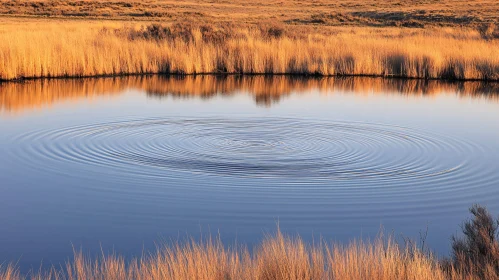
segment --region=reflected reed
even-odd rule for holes
[[[305,94],[314,91],[324,94],[339,92],[344,92],[362,95],[381,94],[395,94],[420,97],[444,94],[455,94],[460,97],[473,98],[481,98],[497,102],[499,94],[499,83],[474,81],[462,82],[450,82],[431,80],[346,77],[345,78],[331,77],[263,76],[265,75],[248,76],[230,75],[166,76],[153,75],[149,76],[139,76],[73,79],[51,79],[31,80],[20,82],[6,82],[0,84],[0,111],[12,113],[49,106],[61,102],[95,98],[103,96],[114,96],[119,95],[128,89],[134,89],[146,92],[148,96],[158,98],[170,97],[175,98],[201,98],[206,99],[218,96],[232,96],[238,94],[250,94],[258,105],[269,106],[278,102],[284,97],[294,94]]]

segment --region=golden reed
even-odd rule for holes
[[[235,279],[274,280],[356,280],[360,279],[379,280],[470,280],[499,279],[499,221],[493,218],[486,208],[474,204],[470,209],[473,218],[464,222],[461,236],[452,236],[452,257],[439,260],[426,248],[423,236],[421,248],[408,239],[402,245],[389,236],[380,235],[373,241],[354,241],[344,245],[328,242],[323,239],[308,245],[298,237],[284,236],[278,228],[276,234],[267,236],[261,243],[250,252],[246,247],[236,245],[232,247],[225,247],[219,238],[214,239],[210,237],[196,241],[178,242],[158,247],[156,251],[128,261],[121,256],[112,254],[93,259],[75,251],[73,260],[61,266],[45,270],[32,271],[24,277],[14,265],[0,265],[0,279],[7,280],[33,279],[40,280],[121,280],[125,279],[152,280],[188,280],[192,279],[209,280],[231,280]]]
[[[166,24],[131,23],[96,21],[47,20],[27,19],[22,22],[14,20],[0,23],[0,79],[4,80],[43,77],[74,77],[155,73],[197,74],[206,73],[283,74],[318,75],[357,75],[435,79],[466,80],[499,80],[499,40],[493,38],[485,39],[477,30],[444,28],[439,29],[351,27],[322,27],[262,24],[230,24],[216,23],[203,25],[185,22]]]
[[[191,242],[159,248],[156,253],[126,262],[122,256],[110,255],[97,260],[87,258],[82,253],[76,252],[74,259],[61,268],[53,268],[49,270],[33,272],[27,279],[48,280],[66,279],[71,280],[81,279],[116,280],[128,279],[147,280],[188,280],[192,279],[207,280],[251,279],[260,280],[297,280],[330,279],[353,280],[363,279],[384,280],[412,280],[479,279],[472,274],[461,274],[451,267],[444,269],[434,257],[412,246],[400,246],[390,238],[380,238],[373,242],[353,242],[346,246],[329,244],[325,242],[315,245],[308,245],[299,238],[291,238],[278,233],[274,236],[268,237],[251,253],[245,248],[228,248],[223,246],[220,241],[208,239],[202,242]],[[24,279],[15,266],[5,266],[0,273],[0,280],[17,280]]]

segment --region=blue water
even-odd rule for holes
[[[225,243],[241,242],[251,246],[276,229],[277,223],[285,233],[298,234],[308,241],[321,236],[327,240],[343,242],[357,238],[373,238],[383,229],[400,237],[417,238],[428,229],[427,245],[443,257],[449,252],[451,235],[457,233],[462,220],[468,217],[467,210],[473,203],[480,203],[499,215],[499,99],[495,85],[443,84],[432,82],[431,87],[420,82],[399,80],[353,79],[344,81],[257,77],[221,80],[215,77],[173,79],[157,77],[140,78],[32,81],[19,84],[0,84],[0,262],[18,262],[24,270],[43,265],[57,265],[72,257],[73,248],[80,248],[92,255],[113,251],[129,256],[139,256],[160,242],[219,234]]]

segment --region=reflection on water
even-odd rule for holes
[[[210,98],[216,96],[228,96],[240,93],[246,93],[252,95],[256,103],[263,106],[270,106],[285,97],[292,94],[301,94],[312,91],[318,91],[325,94],[336,91],[349,92],[357,94],[401,94],[411,96],[433,96],[446,93],[451,93],[462,97],[485,98],[492,101],[497,102],[499,94],[499,83],[473,82],[452,82],[412,79],[413,80],[397,79],[367,78],[349,77],[344,78],[332,77],[308,78],[288,76],[177,76],[155,76],[138,76],[103,78],[32,80],[20,82],[9,82],[0,84],[0,110],[10,112],[18,112],[28,109],[43,107],[59,102],[90,98],[103,95],[115,95],[120,94],[127,89],[137,89],[146,91],[149,96],[156,97],[165,97],[186,98],[191,97]]]
[[[23,268],[38,267],[41,263],[58,265],[72,255],[72,244],[97,254],[113,249],[128,256],[141,254],[144,249],[153,249],[155,241],[171,239],[186,234],[197,236],[201,228],[220,232],[225,242],[256,243],[265,231],[274,229],[278,221],[283,231],[300,234],[309,240],[320,235],[340,241],[376,235],[381,224],[388,230],[416,238],[420,230],[429,227],[429,247],[440,253],[448,253],[448,239],[457,229],[471,203],[483,203],[493,212],[499,212],[499,84],[478,82],[452,83],[437,81],[359,78],[303,78],[279,76],[131,76],[118,78],[34,80],[0,84],[0,262],[18,260]],[[89,106],[85,100],[91,100],[98,106]]]

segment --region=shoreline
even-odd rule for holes
[[[306,79],[311,78],[361,78],[382,79],[405,80],[438,81],[451,83],[456,82],[474,82],[495,83],[499,83],[499,79],[463,79],[441,78],[412,77],[408,76],[386,75],[351,74],[335,75],[325,75],[309,73],[227,73],[218,72],[208,73],[177,73],[150,72],[146,73],[133,73],[111,74],[90,75],[82,76],[56,76],[24,77],[9,79],[0,79],[0,85],[4,83],[43,80],[71,80],[95,78],[112,78],[157,76],[160,77],[196,77],[201,76],[224,77],[235,77],[233,76],[248,77],[256,76],[263,77],[279,77],[302,78]]]

